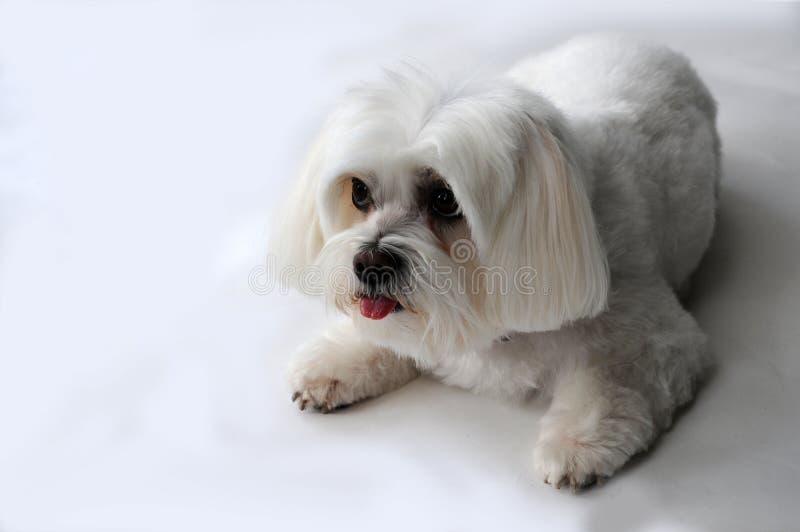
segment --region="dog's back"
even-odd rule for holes
[[[663,46],[642,43],[618,36],[591,35],[574,39],[559,47],[524,61],[512,69],[509,75],[527,88],[546,96],[567,116],[579,140],[587,150],[591,160],[594,192],[593,205],[608,253],[612,271],[631,272],[645,268],[659,268],[672,287],[680,289],[699,262],[712,234],[719,176],[719,142],[715,127],[716,107],[714,100],[685,57]],[[626,249],[615,249],[615,243],[626,243]],[[632,207],[640,211],[641,217],[630,211]],[[638,241],[638,247],[631,247],[631,241]]]

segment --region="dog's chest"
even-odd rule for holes
[[[456,354],[440,357],[430,368],[431,372],[448,384],[464,388],[479,393],[497,397],[514,398],[524,397],[533,389],[541,388],[546,378],[552,371],[558,347],[551,342],[532,341],[531,335],[515,335],[506,340],[501,338],[486,350]]]

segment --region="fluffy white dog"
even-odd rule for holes
[[[691,400],[696,384],[710,365],[706,336],[678,301],[712,236],[720,171],[714,100],[685,58],[668,49],[613,37],[587,36],[522,62],[503,78],[450,86],[417,69],[405,68],[350,91],[325,125],[278,223],[276,251],[302,288],[321,278],[328,301],[344,315],[323,334],[307,342],[290,361],[290,384],[301,409],[310,404],[324,412],[398,388],[423,372],[476,392],[521,399],[537,393],[552,400],[533,453],[535,468],[548,484],[579,487],[611,475],[670,425],[675,409]]]

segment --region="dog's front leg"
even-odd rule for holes
[[[692,317],[684,310],[670,289],[657,280],[639,285],[620,286],[616,294],[628,307],[611,300],[609,311],[602,318],[586,324],[585,336],[598,338],[596,326],[605,331],[603,338],[608,346],[615,346],[615,351],[590,357],[582,363],[564,364],[554,378],[552,406],[541,422],[540,436],[535,451],[535,465],[545,481],[558,486],[564,482],[578,488],[602,477],[609,477],[635,454],[646,449],[658,434],[670,425],[676,408],[690,401],[697,385],[712,365],[706,337]],[[630,301],[637,301],[643,307],[630,309]],[[637,330],[638,337],[630,332]]]
[[[573,490],[609,477],[635,454],[646,448],[658,432],[648,402],[639,392],[622,385],[596,367],[574,367],[562,371],[556,380],[552,405],[540,423],[540,436],[534,452],[534,464],[545,482],[560,488],[562,484],[569,485]]]
[[[420,374],[412,360],[401,357],[389,350],[367,342],[359,337],[349,320],[342,320],[336,322],[322,335],[301,346],[291,359],[288,370],[288,376],[293,401],[297,401],[301,411],[309,405],[326,413],[343,406],[393,390],[412,380]]]

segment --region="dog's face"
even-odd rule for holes
[[[450,353],[483,348],[508,332],[553,330],[572,320],[594,315],[605,306],[608,282],[607,263],[596,231],[576,147],[557,112],[545,100],[505,80],[448,90],[428,76],[416,71],[403,74],[390,73],[384,81],[354,89],[329,119],[309,157],[301,178],[278,221],[278,253],[283,262],[297,269],[312,264],[320,268],[328,301],[352,318],[367,339],[413,356]]]

